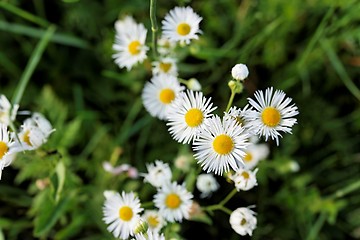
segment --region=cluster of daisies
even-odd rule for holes
[[[55,131],[52,127],[51,123],[41,114],[35,112],[31,114],[30,112],[18,112],[19,106],[11,104],[5,95],[0,95],[0,181],[4,168],[10,165],[18,153],[29,150],[35,150],[45,143],[52,132]],[[18,114],[30,115],[30,117],[26,118],[18,131],[13,129],[10,130],[10,126],[12,126]]]
[[[205,173],[197,175],[196,186],[201,193],[200,198],[209,197],[220,188],[215,176],[223,176],[232,181],[237,191],[248,191],[257,185],[256,174],[258,170],[256,166],[260,160],[266,159],[269,153],[268,145],[264,143],[259,143],[262,137],[265,141],[274,140],[278,146],[283,133],[291,133],[292,126],[298,122],[295,117],[298,113],[298,109],[292,101],[283,91],[271,88],[256,91],[253,98],[248,98],[248,103],[243,109],[236,106],[229,107],[221,116],[216,114],[217,107],[213,104],[211,98],[206,96],[201,91],[201,86],[196,79],[185,80],[178,77],[178,71],[175,50],[178,46],[185,47],[201,33],[199,26],[202,18],[189,7],[176,7],[167,14],[162,22],[162,36],[157,40],[158,46],[158,58],[152,62],[152,78],[145,84],[141,95],[145,109],[154,117],[166,122],[169,133],[174,140],[182,144],[191,144],[193,152],[193,157]],[[180,222],[184,219],[189,219],[197,208],[194,196],[184,185],[172,180],[172,172],[168,164],[156,159],[155,163],[147,164],[147,173],[139,174],[144,178],[144,182],[150,183],[157,191],[153,198],[154,209],[143,209],[138,196],[133,192],[120,194],[112,191],[105,191],[105,203],[103,208],[104,220],[115,237],[126,239],[133,237],[137,239],[164,239],[161,229],[169,222]],[[129,15],[115,23],[116,36],[113,48],[115,52],[113,56],[116,64],[121,68],[131,69],[135,65],[142,62],[146,59],[149,48],[146,44],[146,37],[147,31],[143,24],[139,24]],[[241,235],[251,235],[256,226],[256,213],[249,207],[240,207],[233,211],[230,215],[229,222],[235,232]],[[229,88],[238,93],[242,90],[243,83],[248,76],[249,72],[245,64],[236,64],[231,71],[233,79],[229,83]],[[186,166],[186,158],[178,158],[175,162],[175,167]]]

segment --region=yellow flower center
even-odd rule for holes
[[[162,103],[167,104],[171,103],[175,98],[175,94],[173,90],[168,88],[164,88],[166,89],[162,89],[159,95],[159,98]]]
[[[244,171],[244,172],[241,173],[241,176],[245,179],[249,179],[250,177],[249,173]]]
[[[241,226],[245,225],[247,222],[245,218],[243,218],[240,223]]]
[[[180,23],[177,27],[177,33],[180,35],[185,36],[189,34],[191,29],[190,25],[186,23]]]
[[[2,141],[0,141],[0,160],[2,159],[4,155],[8,152],[8,147],[6,143]]]
[[[181,203],[181,199],[180,198],[177,194],[173,193],[171,193],[167,195],[165,202],[165,204],[168,208],[175,209],[179,207]]]
[[[158,217],[153,216],[149,216],[147,219],[147,221],[149,225],[151,228],[155,228],[157,225],[158,227],[159,221],[157,218]]]
[[[232,138],[227,135],[224,134],[216,136],[213,142],[213,148],[215,151],[217,153],[221,155],[225,155],[229,153],[233,150],[234,144]]]
[[[30,141],[30,135],[29,137],[30,131],[26,131],[23,137],[23,141],[29,145],[29,146],[33,146],[32,145]]]
[[[170,69],[172,65],[171,63],[161,62],[160,61],[159,68],[165,73],[167,73]]]
[[[124,221],[130,221],[132,219],[133,215],[133,213],[132,208],[131,208],[127,206],[124,206],[120,208],[119,213],[119,218]]]
[[[185,115],[185,120],[186,124],[190,127],[196,127],[200,125],[203,121],[203,115],[202,111],[196,108],[191,108]]]
[[[141,43],[139,41],[135,40],[136,41],[132,41],[128,46],[128,51],[129,51],[131,55],[136,55],[140,53],[140,47]]]
[[[278,125],[281,119],[281,116],[279,111],[273,107],[267,107],[262,111],[261,115],[262,121],[266,126],[270,127],[274,127]]]
[[[253,158],[253,155],[250,153],[248,151],[244,157],[244,161],[247,162],[251,162]]]

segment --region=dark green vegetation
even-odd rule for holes
[[[159,159],[171,163],[180,151],[191,151],[187,146],[181,146],[171,139],[164,123],[151,117],[143,108],[140,96],[143,85],[152,75],[149,61],[129,72],[120,69],[112,62],[113,25],[118,16],[130,14],[149,29],[146,40],[151,41],[149,10],[149,1],[138,0],[130,1],[113,0],[99,1],[72,0],[54,1],[37,0],[19,1],[0,1],[0,92],[11,100],[24,74],[30,73],[30,79],[20,103],[20,110],[38,111],[48,117],[56,129],[46,145],[37,151],[20,154],[12,166],[5,168],[0,183],[0,239],[112,239],[102,220],[103,191],[107,189],[137,191],[142,201],[151,201],[154,189],[138,180],[131,180],[122,175],[113,176],[103,170],[102,161],[111,160],[113,164],[128,163],[145,172],[145,163]],[[158,24],[169,10],[178,5],[190,5],[203,19],[200,26],[203,32],[199,41],[193,42],[190,48],[183,49],[179,67],[180,78],[196,77],[202,85],[205,95],[211,96],[220,113],[225,109],[230,93],[227,84],[231,77],[230,70],[237,63],[246,63],[250,72],[244,93],[235,97],[234,105],[242,107],[255,90],[273,86],[284,91],[297,104],[300,114],[292,135],[285,135],[278,148],[272,141],[270,158],[259,165],[258,180],[260,185],[251,191],[237,194],[228,204],[229,209],[256,204],[258,226],[252,239],[343,239],[360,238],[360,76],[360,5],[359,1],[311,0],[238,1],[232,0],[160,1],[156,2]],[[202,222],[185,222],[170,227],[186,239],[193,239],[194,231],[202,232],[207,239],[236,239],[240,237],[231,229],[226,213],[217,211],[212,219],[214,228]],[[220,178],[221,187],[214,197],[199,203],[208,205],[222,200],[233,186]],[[298,172],[292,173],[287,166],[292,159],[301,166]],[[41,58],[33,70],[26,67],[33,56]],[[40,179],[47,179],[49,185],[42,191],[35,184]],[[35,48],[41,40],[46,42],[42,56]],[[122,148],[122,154],[117,156],[118,148]]]

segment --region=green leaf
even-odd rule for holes
[[[56,190],[55,201],[58,202],[61,196],[61,195],[65,181],[65,166],[63,162],[61,161],[60,160],[56,167],[56,173],[58,181],[57,189]]]

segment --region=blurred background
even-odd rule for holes
[[[129,71],[119,68],[112,60],[115,20],[128,14],[148,29],[147,42],[151,39],[149,11],[149,1],[137,0],[128,1],[116,0],[93,1],[77,0],[48,1],[42,0],[1,0],[0,5],[0,93],[12,99],[38,43],[45,38],[48,27],[55,29],[31,76],[20,103],[20,109],[41,112],[51,121],[56,130],[51,136],[48,143],[36,151],[20,154],[11,166],[4,169],[0,183],[0,239],[113,239],[102,220],[103,191],[109,189],[120,191],[138,191],[141,198],[151,201],[154,190],[143,184],[141,179],[132,179],[123,174],[115,176],[103,170],[102,163],[108,161],[115,165],[126,163],[136,167],[139,172],[146,172],[146,163],[159,159],[171,163],[180,154],[192,153],[189,146],[177,144],[170,136],[164,122],[153,118],[145,111],[140,98],[143,84],[151,78],[151,64],[149,60]],[[360,239],[360,27],[360,1],[312,0],[284,0],[262,1],[249,0],[187,1],[168,1],[158,0],[156,13],[159,26],[166,13],[176,6],[191,6],[203,19],[200,25],[203,34],[188,47],[182,49],[179,61],[179,76],[185,79],[196,77],[202,85],[204,94],[211,97],[219,115],[225,110],[230,94],[227,83],[231,78],[231,68],[237,63],[245,63],[251,72],[245,83],[245,92],[235,97],[234,106],[243,107],[256,90],[272,86],[285,92],[299,108],[298,124],[293,128],[293,134],[282,137],[279,148],[274,142],[269,142],[271,155],[259,165],[258,186],[250,191],[237,194],[226,206],[232,210],[243,206],[256,205],[258,225],[251,239]],[[228,222],[229,216],[222,212],[215,212],[211,222],[185,221],[171,230],[185,239],[197,239],[193,232],[199,232],[204,239],[240,239]],[[194,194],[200,204],[208,205],[221,201],[234,186],[219,177],[220,191],[209,199],[199,199],[195,189]],[[20,126],[23,116],[19,116],[14,124]]]

